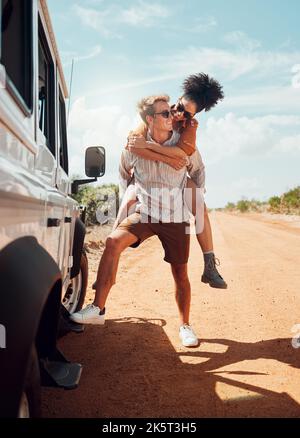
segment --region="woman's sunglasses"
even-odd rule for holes
[[[195,116],[194,115],[187,111],[186,111],[184,106],[180,100],[179,100],[172,110],[171,111],[174,116],[177,113],[183,114],[186,119],[191,119]]]

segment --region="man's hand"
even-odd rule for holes
[[[185,167],[187,166],[187,157],[176,157],[172,158],[168,157],[167,164],[176,170],[180,170]]]
[[[143,136],[131,135],[128,138],[128,149],[132,151],[131,148],[147,148],[148,146],[146,141],[144,137]]]

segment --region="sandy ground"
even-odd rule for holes
[[[178,336],[177,310],[174,298],[174,287],[169,265],[162,260],[163,251],[157,238],[151,238],[138,249],[128,249],[121,257],[117,283],[111,292],[107,306],[107,321],[105,327],[87,326],[83,334],[70,334],[59,341],[59,347],[70,360],[82,363],[84,367],[79,388],[72,391],[43,388],[43,416],[48,417],[288,417],[300,417],[300,349],[292,348],[292,328],[300,322],[300,284],[299,280],[300,240],[299,222],[279,217],[254,214],[242,215],[211,212],[211,216],[216,254],[221,261],[220,271],[229,284],[228,290],[215,290],[200,282],[203,267],[202,256],[195,237],[191,237],[191,250],[189,269],[192,291],[191,322],[200,340],[200,347],[188,349],[181,346]],[[90,275],[87,302],[91,301],[93,296],[91,285],[94,280],[103,241],[108,228],[92,230],[88,236]]]

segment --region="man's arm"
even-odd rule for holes
[[[125,192],[132,177],[134,162],[134,157],[132,153],[126,150],[123,150],[121,156],[119,167],[119,181],[121,192],[123,193]]]
[[[196,186],[200,188],[204,188],[205,186],[205,167],[198,149],[196,149],[196,151],[189,158],[189,164],[187,168],[189,175],[196,185]]]

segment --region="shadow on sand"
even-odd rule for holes
[[[275,392],[239,380],[245,380],[245,376],[268,376],[267,372],[257,372],[241,370],[227,371],[219,370],[226,366],[244,361],[254,361],[258,359],[272,359],[296,368],[300,366],[299,356],[292,347],[290,339],[277,339],[251,343],[244,343],[223,339],[201,339],[201,349],[182,349],[178,353],[173,347],[163,328],[166,323],[162,320],[151,320],[139,318],[125,318],[117,320],[107,320],[105,327],[87,326],[84,334],[80,335],[70,334],[61,341],[63,352],[85,365],[80,385],[76,391],[64,393],[60,399],[64,410],[64,416],[71,417],[185,417],[300,417],[300,405],[284,392]],[[216,390],[218,383],[231,386],[237,396],[225,401],[220,398]],[[224,352],[219,353],[202,350],[210,344],[220,344]],[[47,393],[50,405],[54,403],[55,393]],[[196,363],[183,363],[186,357]],[[72,403],[68,402],[68,397],[72,397]]]

